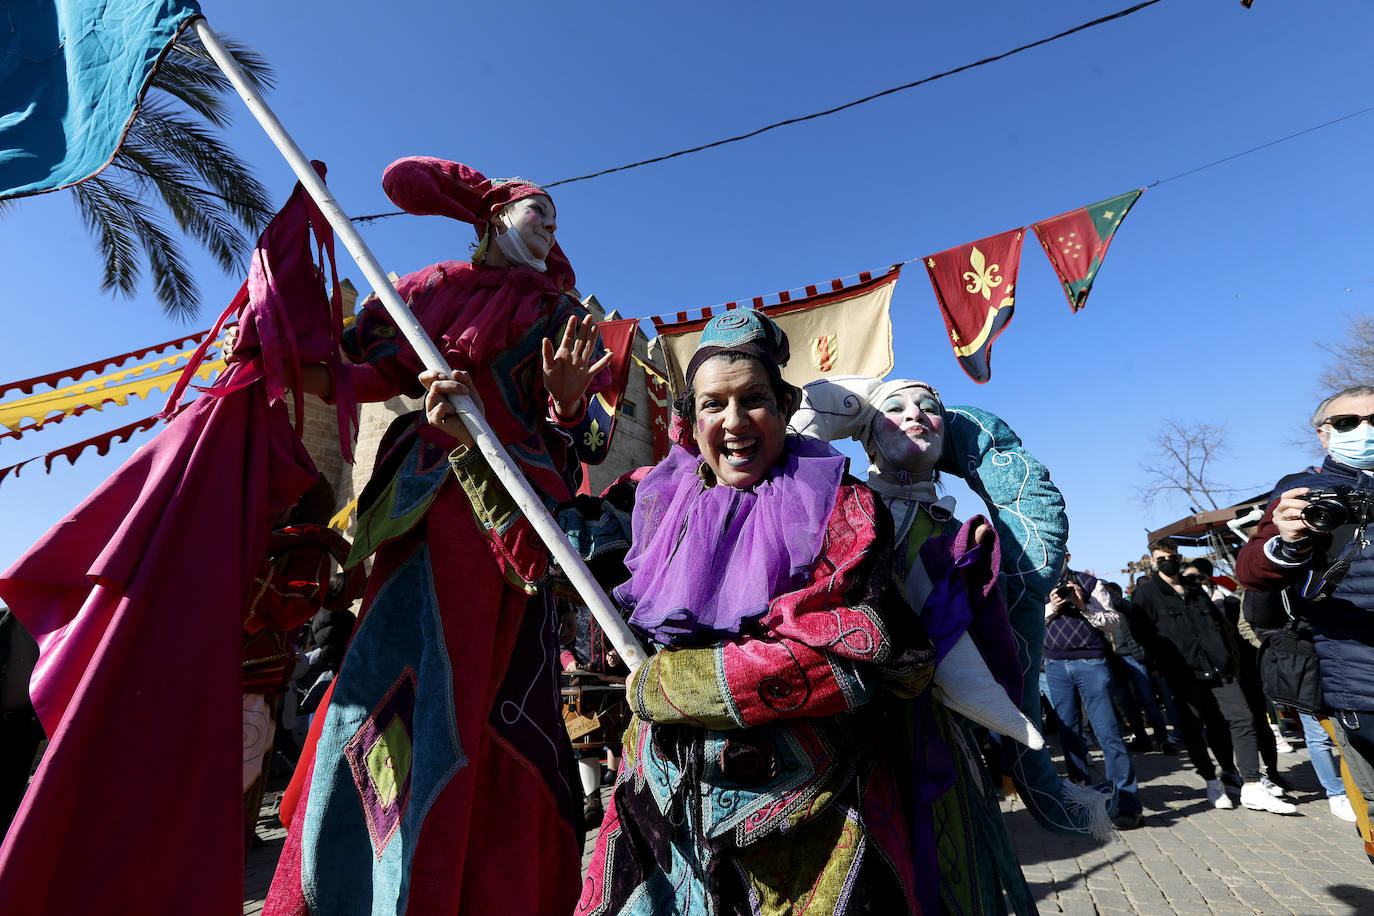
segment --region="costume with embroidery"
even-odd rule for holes
[[[361,503],[353,560],[372,554],[373,563],[358,625],[324,712],[316,714],[314,759],[301,767],[301,794],[265,910],[269,914],[367,912],[569,912],[577,896],[581,834],[574,762],[559,711],[555,604],[552,595],[536,588],[548,562],[542,546],[525,527],[507,533],[502,519],[479,513],[455,479],[449,454],[453,441],[412,414],[393,423]],[[543,499],[553,505],[576,489],[568,468],[605,458],[605,442],[593,453],[576,429],[553,421],[542,379],[541,347],[584,311],[568,293],[573,274],[555,245],[547,272],[463,262],[440,263],[403,278],[397,287],[451,366],[471,373],[491,427]],[[484,227],[500,206],[540,190],[523,182],[492,182],[456,163],[417,157],[391,165],[383,182],[392,200],[413,213],[444,213]],[[381,309],[372,303],[360,314],[354,347],[365,363],[350,369],[359,399],[380,400],[403,392],[418,393],[419,360]],[[590,385],[593,392],[608,383],[605,371]]]
[[[775,471],[748,491],[704,484],[696,451],[678,447],[639,483],[633,524],[636,538],[626,565],[637,573],[614,594],[664,647],[632,678],[628,693],[634,716],[625,735],[624,757],[578,905],[578,914],[674,912],[689,914],[784,914],[806,900],[818,913],[918,912],[899,774],[911,766],[891,718],[899,697],[910,697],[926,687],[934,655],[918,619],[906,612],[891,572],[891,522],[867,488],[841,476],[844,460],[826,446],[793,439]],[[597,553],[597,541],[624,544],[612,491],[601,517],[559,517],[587,553]],[[715,589],[713,603],[697,587],[701,570],[744,571],[770,591],[757,606],[751,590]],[[818,510],[815,526],[806,531],[798,521]],[[659,559],[659,548],[675,543],[678,549]]]

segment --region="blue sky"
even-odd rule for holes
[[[1235,0],[1166,0],[1139,13],[1009,59],[749,141],[557,189],[561,242],[578,272],[578,287],[626,315],[646,316],[798,287],[932,253],[1155,182],[1374,104],[1374,5],[1365,0],[1257,1],[1248,12]],[[1125,0],[1063,0],[1052,5],[990,0],[978,4],[773,2],[672,4],[515,2],[476,8],[421,0],[400,4],[204,0],[211,25],[255,47],[275,64],[279,89],[268,99],[308,155],[327,161],[334,192],[351,215],[393,210],[379,188],[382,168],[401,155],[428,154],[464,161],[488,173],[547,182],[688,147],[829,107],[1033,41],[1129,5]],[[1138,494],[1152,438],[1165,419],[1226,424],[1228,453],[1216,468],[1222,482],[1256,491],[1313,459],[1300,441],[1325,356],[1313,344],[1338,334],[1342,313],[1368,313],[1374,288],[1365,205],[1370,199],[1374,112],[1146,191],[1118,234],[1085,311],[1072,315],[1045,257],[1031,238],[1023,251],[1015,317],[993,348],[991,382],[975,386],[954,361],[925,271],[911,264],[893,296],[897,373],[934,382],[948,404],[974,404],[1001,414],[1048,467],[1067,499],[1075,564],[1109,577],[1144,550],[1143,533],[1187,513],[1182,499],[1144,506]],[[0,216],[0,265],[10,306],[0,344],[0,379],[14,381],[205,328],[240,284],[197,258],[205,307],[190,325],[164,318],[150,296],[114,301],[98,290],[99,264],[67,192],[22,201]],[[32,465],[0,486],[0,565],[7,565],[124,460],[146,434],[102,457],[88,451],[74,467]],[[384,265],[400,272],[467,252],[470,229],[439,218],[393,217],[361,230]],[[142,417],[160,406],[137,402],[0,443],[0,468]],[[245,110],[228,140],[283,202],[293,178]],[[366,286],[345,255],[340,272]]]

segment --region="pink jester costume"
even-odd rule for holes
[[[571,912],[578,894],[580,791],[559,710],[555,605],[551,594],[534,588],[548,563],[541,544],[523,533],[504,540],[502,524],[479,518],[454,476],[455,465],[484,460],[458,449],[417,412],[392,424],[360,506],[353,561],[372,553],[373,563],[357,629],[335,684],[309,767],[265,910],[269,914]],[[465,165],[417,156],[391,164],[383,178],[387,195],[409,213],[442,215],[473,224],[483,241],[475,260],[435,264],[401,279],[398,289],[453,368],[470,371],[492,428],[535,488],[551,506],[576,489],[569,469],[605,458],[605,445],[590,451],[581,424],[556,421],[541,379],[541,347],[584,309],[569,293],[574,275],[560,248],[552,246],[544,273],[527,266],[500,268],[480,263],[491,219],[507,204],[544,191],[524,181],[493,182]],[[360,401],[420,392],[415,376],[423,366],[375,302],[359,314],[355,346],[362,363],[347,368]],[[592,381],[591,392],[609,383],[605,370]]]

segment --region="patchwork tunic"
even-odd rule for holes
[[[749,633],[708,647],[661,650],[636,674],[628,690],[634,715],[624,740],[624,758],[576,910],[577,914],[776,914],[798,912],[899,914],[919,912],[913,871],[903,775],[911,766],[900,738],[903,702],[928,684],[934,655],[918,618],[906,607],[892,573],[892,520],[867,488],[846,479],[828,521],[823,546],[803,587],[774,597],[766,614]]]
[[[928,694],[914,700],[909,736],[914,757],[913,852],[918,873],[938,876],[938,882],[923,882],[918,891],[926,909],[954,916],[986,916],[1011,911],[1021,916],[1037,912],[1000,810],[997,789],[984,762],[975,726]],[[999,553],[994,544],[975,545],[972,534],[983,521],[981,515],[962,523],[943,512],[937,520],[927,506],[908,499],[886,497],[897,527],[897,572],[902,576],[909,601],[917,606],[937,653],[937,663],[961,636],[968,633],[996,679],[1019,707],[1021,674],[1007,609],[998,585]]]
[[[556,669],[556,610],[552,596],[533,588],[548,563],[543,549],[524,526],[505,533],[501,522],[481,517],[454,478],[448,439],[415,414],[397,421],[388,435],[376,471],[362,498],[354,559],[374,553],[362,614],[329,701],[303,791],[267,902],[267,914],[570,913],[577,897],[581,830],[574,764],[561,716]],[[592,419],[562,430],[550,420],[539,360],[544,339],[556,339],[568,319],[585,311],[535,271],[447,262],[410,275],[398,287],[452,366],[472,372],[489,424],[550,506],[572,494],[568,465],[604,458],[606,443],[582,430]],[[368,307],[359,317],[357,348],[366,363],[355,368],[353,381],[360,400],[380,400],[405,391],[417,394],[418,361],[382,311]]]

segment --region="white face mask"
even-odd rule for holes
[[[1327,444],[1330,455],[1343,464],[1360,469],[1369,470],[1374,468],[1374,426],[1367,422],[1362,422],[1351,431],[1343,432],[1332,429],[1328,435]]]
[[[530,267],[542,273],[546,271],[546,263],[543,259],[535,258],[515,227],[509,213],[502,211],[495,216],[506,230],[495,236],[495,241],[498,247],[510,262]]]

